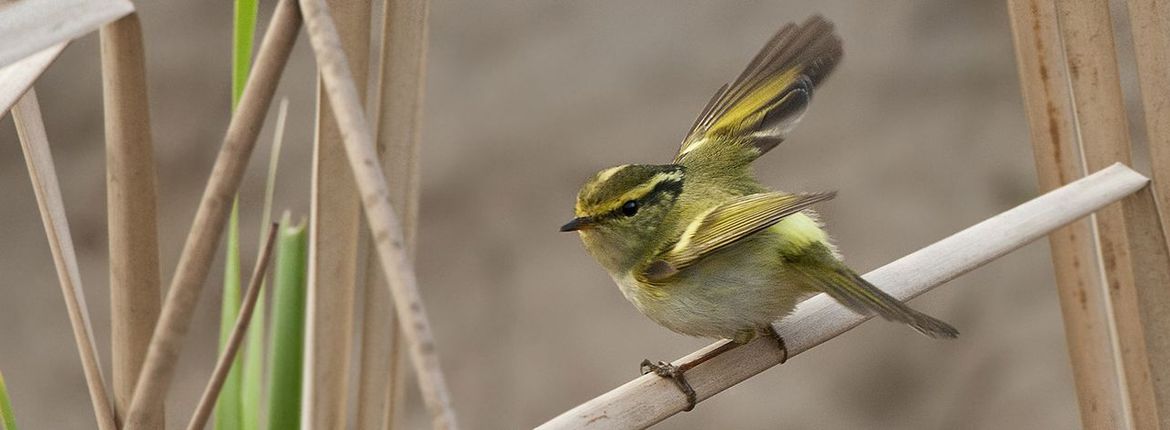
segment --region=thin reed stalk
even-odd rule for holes
[[[1057,287],[1082,424],[1086,428],[1116,428],[1125,422],[1126,408],[1114,354],[1108,298],[1097,256],[1092,221],[1084,218],[1050,233],[1049,239]],[[1009,0],[1008,4],[1019,75],[1039,183],[1040,192],[1053,190],[1083,175],[1072,107],[1072,103],[1054,3],[1046,0]]]
[[[126,423],[126,429],[143,429],[151,419],[148,406],[152,399],[164,396],[170,383],[183,338],[187,331],[201,288],[205,281],[228,215],[231,201],[239,186],[266,112],[295,41],[302,22],[296,3],[291,0],[283,0],[278,3],[258,53],[256,62],[237,110],[233,113],[223,144],[212,171],[182,253],[153,337]]]
[[[325,0],[301,0],[302,11],[321,75],[339,127],[343,132],[343,142],[361,197],[379,260],[393,297],[399,322],[410,348],[410,354],[418,379],[424,402],[432,419],[432,427],[442,429],[457,427],[449,395],[439,363],[437,352],[429,321],[422,303],[411,259],[406,251],[401,224],[390,202],[386,179],[378,167],[373,135],[364,115],[360,97],[341,46],[341,41]]]
[[[407,255],[414,260],[418,217],[419,185],[418,158],[426,64],[428,0],[386,0],[383,12],[380,55],[373,117],[375,121],[377,151],[390,188],[390,202],[401,220]],[[361,430],[380,430],[400,427],[405,395],[405,379],[403,362],[406,354],[405,343],[398,327],[391,296],[380,273],[376,253],[368,253],[367,258],[363,306],[363,326],[361,344],[361,365],[358,391],[357,428]]]
[[[350,357],[352,348],[355,302],[355,282],[360,225],[360,204],[353,176],[347,164],[342,144],[342,131],[333,117],[335,109],[328,99],[318,79],[317,132],[314,152],[309,240],[309,263],[304,389],[302,393],[302,423],[310,429],[344,429],[346,425]],[[359,94],[364,94],[368,63],[370,16],[370,0],[329,0],[329,6],[341,24],[341,51],[353,66]]]
[[[1086,168],[1091,171],[1103,168],[1115,162],[1129,164],[1131,153],[1127,119],[1120,84],[1109,5],[1105,2],[1088,2],[1073,0],[1056,0],[1056,6],[1068,69],[1077,128]],[[1128,397],[1129,415],[1127,424],[1142,429],[1157,427],[1157,415],[1140,312],[1130,239],[1127,235],[1127,218],[1140,215],[1127,212],[1125,205],[1112,205],[1094,216],[1098,233],[1098,245],[1111,303],[1124,391]]]
[[[111,323],[112,384],[116,417],[121,417],[129,407],[133,393],[161,307],[161,300],[157,224],[156,167],[151,133],[142,27],[137,14],[130,14],[103,27],[100,32],[105,122],[107,206]],[[152,428],[163,429],[164,403],[162,397],[153,399],[149,406],[156,420],[147,424]]]
[[[15,102],[32,86],[35,81],[59,55],[68,43],[66,42],[45,49],[16,62],[0,68],[0,119],[4,116]]]
[[[35,91],[31,88],[13,108],[13,117],[26,160],[38,205],[45,228],[79,354],[99,430],[116,430],[117,426],[111,403],[106,390],[106,386],[83,291],[79,269],[58,180]]]
[[[252,273],[247,290],[243,298],[237,318],[226,346],[221,353],[208,384],[203,393],[187,429],[192,430],[199,430],[204,428],[221,389],[233,364],[249,325],[252,320],[252,315],[261,291],[278,232],[279,226],[274,224],[269,229],[266,242],[262,247],[259,256]]]
[[[1116,164],[1003,212],[866,274],[866,279],[900,300],[908,300],[1042,237],[1054,230],[1122,199],[1146,186],[1150,180],[1126,166]],[[820,294],[802,303],[793,314],[773,324],[773,328],[784,338],[787,349],[786,355],[772,338],[762,337],[721,354],[687,371],[687,379],[702,401],[777,364],[783,359],[794,357],[859,325],[872,317],[854,313],[826,295]],[[685,397],[673,382],[652,373],[644,375],[568,411],[541,425],[537,429],[622,428],[645,428],[684,410],[687,406]],[[680,364],[693,360],[729,341],[724,339],[674,362]]]

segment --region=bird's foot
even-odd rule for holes
[[[673,380],[686,397],[687,405],[684,411],[692,411],[697,403],[697,394],[687,381],[685,377],[685,369],[667,362],[659,361],[656,365],[647,359],[641,363],[641,373],[644,375],[652,372],[659,376]]]

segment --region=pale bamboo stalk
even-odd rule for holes
[[[450,398],[440,366],[433,336],[418,290],[417,279],[406,251],[401,225],[390,202],[386,179],[379,168],[372,133],[362,111],[360,98],[341,47],[341,42],[324,0],[301,0],[307,30],[335,116],[343,133],[343,142],[357,183],[380,263],[392,294],[399,322],[410,348],[410,354],[422,393],[422,397],[432,418],[433,428],[456,428],[455,416],[450,404]]]
[[[21,0],[0,5],[0,41],[6,41],[0,44],[0,67],[11,64],[37,52],[87,34],[110,22],[134,11],[134,5],[129,0]]]
[[[33,84],[37,79],[59,55],[69,42],[64,42],[45,49],[16,62],[0,68],[0,119],[5,115],[12,106]]]
[[[1153,178],[1158,186],[1142,195],[1127,208],[1129,214],[1142,214],[1162,208],[1159,219],[1161,228],[1156,231],[1146,224],[1145,231],[1134,231],[1145,218],[1128,218],[1129,234],[1134,241],[1134,267],[1150,270],[1135,270],[1142,321],[1145,328],[1145,338],[1160,428],[1170,430],[1170,365],[1170,299],[1170,282],[1165,272],[1170,263],[1166,261],[1165,233],[1170,227],[1170,130],[1170,54],[1170,3],[1151,0],[1128,0],[1134,40]],[[1153,276],[1147,280],[1142,276]],[[1152,260],[1143,262],[1144,257]]]
[[[418,218],[419,184],[418,157],[421,129],[421,118],[426,66],[428,0],[386,0],[383,10],[380,62],[377,80],[377,100],[374,113],[377,151],[390,188],[390,202],[401,220],[407,254],[413,260],[415,256]],[[404,357],[406,353],[390,295],[380,274],[376,255],[369,252],[366,267],[363,327],[356,427],[360,430],[379,430],[400,427],[405,395]]]
[[[352,346],[355,303],[355,282],[360,225],[360,205],[353,175],[347,165],[342,144],[342,131],[333,118],[335,108],[330,104],[318,77],[317,132],[314,150],[311,193],[304,372],[302,397],[301,426],[307,429],[346,429],[349,369]],[[329,0],[329,6],[341,24],[341,46],[345,56],[352,64],[360,94],[364,94],[367,73],[370,32],[370,0]]]
[[[1058,294],[1077,394],[1082,425],[1086,428],[1101,429],[1116,428],[1125,423],[1126,411],[1114,354],[1108,299],[1097,257],[1093,227],[1090,219],[1082,219],[1054,231],[1049,238]],[[1051,0],[1007,0],[1025,109],[1030,126],[1030,132],[1040,191],[1047,192],[1082,176],[1083,170],[1073,117],[1067,70],[1065,66],[1054,4]]]
[[[233,197],[237,191],[269,105],[300,28],[301,20],[296,3],[292,0],[282,0],[278,4],[271,20],[239,104],[230,121],[223,144],[215,162],[168,292],[131,405],[125,429],[142,429],[151,419],[149,406],[153,398],[165,397],[181,346],[225,225]]]
[[[203,429],[214,407],[220,391],[238,352],[251,321],[268,268],[278,230],[280,224],[274,223],[270,225],[268,234],[254,268],[237,317],[230,336],[216,364],[211,377],[204,391],[186,430],[198,430]]]
[[[116,417],[120,418],[128,408],[161,306],[161,299],[156,209],[156,168],[151,134],[142,30],[138,14],[132,13],[103,27],[100,32],[106,145],[106,169],[110,278],[112,382]],[[146,424],[153,429],[164,429],[163,397],[152,399],[150,416],[156,420]]]
[[[1086,168],[1092,172],[1116,162],[1129,163],[1131,151],[1127,120],[1121,91],[1111,18],[1108,3],[1099,1],[1055,0],[1069,73],[1075,117]],[[1122,373],[1122,385],[1128,404],[1128,425],[1141,429],[1156,428],[1157,414],[1135,283],[1125,214],[1122,205],[1112,205],[1095,215],[1099,252],[1109,293]]]
[[[1096,211],[1133,193],[1146,185],[1149,179],[1123,165],[1116,164],[1003,212],[866,274],[864,278],[900,300],[908,300],[987,263],[1045,235],[1060,227]],[[598,428],[646,428],[686,408],[686,398],[673,382],[653,374],[647,374],[576,407],[541,425],[539,429]],[[687,380],[696,391],[699,401],[704,400],[777,364],[785,357],[774,339],[763,337],[719,355],[687,371]],[[784,339],[790,357],[802,353],[855,327],[872,317],[853,313],[826,295],[820,294],[800,304],[793,314],[772,325]],[[726,342],[720,341],[676,361],[680,364],[694,359]]]
[[[77,261],[58,180],[35,91],[31,87],[13,108],[13,116],[30,175],[64,297],[74,336],[79,352],[98,428],[102,430],[117,430],[117,425],[108,394],[88,312]]]

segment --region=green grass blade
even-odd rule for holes
[[[239,242],[238,199],[233,205],[228,229],[220,329],[219,351],[222,352],[234,326],[239,311],[241,299]],[[241,382],[240,366],[241,358],[237,356],[226,378],[215,408],[215,430],[237,430],[241,428],[242,419]]]
[[[0,373],[0,428],[7,430],[17,430],[15,419],[10,399],[2,373]]]
[[[233,42],[232,51],[233,60],[232,65],[232,106],[234,110],[243,91],[251,65],[254,36],[257,18],[258,0],[236,0],[234,4]]]
[[[233,364],[223,388],[216,411],[216,430],[257,429],[261,397],[263,352],[264,314],[265,301],[262,293],[256,305],[256,311],[250,324],[244,352]],[[231,80],[232,84],[232,109],[234,110],[243,91],[250,69],[258,8],[258,0],[235,0],[234,7]],[[221,346],[231,331],[239,306],[240,280],[238,196],[229,223],[229,251],[226,258],[225,271],[235,267],[235,276],[225,280],[224,289],[225,302],[221,325]],[[227,297],[230,292],[234,298],[235,308],[229,314]]]
[[[281,230],[278,240],[275,270],[272,320],[272,348],[269,355],[269,399],[267,425],[270,430],[294,429],[299,428],[304,335],[307,267],[307,235],[304,221],[292,227],[287,211],[282,219]]]
[[[260,426],[260,419],[262,410],[265,337],[265,318],[266,306],[265,289],[263,285],[258,297],[245,340],[246,344],[243,353],[243,365],[241,395],[242,410],[241,420],[242,430],[258,430]]]
[[[262,424],[261,419],[263,408],[263,382],[266,323],[265,312],[266,304],[265,293],[268,287],[262,287],[262,293],[258,298],[255,312],[250,323],[245,351],[242,394],[243,398],[243,430],[260,430]],[[282,98],[276,123],[267,176],[261,222],[261,231],[269,228],[276,183],[276,177],[283,140],[283,134],[287,118],[288,98]]]

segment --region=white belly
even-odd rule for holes
[[[678,333],[709,338],[734,338],[748,331],[754,332],[765,329],[768,324],[789,314],[799,302],[811,295],[811,290],[788,282],[779,263],[780,253],[762,247],[776,242],[749,238],[731,248],[706,257],[695,265],[684,269],[667,285],[660,286],[639,284],[633,276],[613,277],[625,297],[643,313],[660,324]]]

